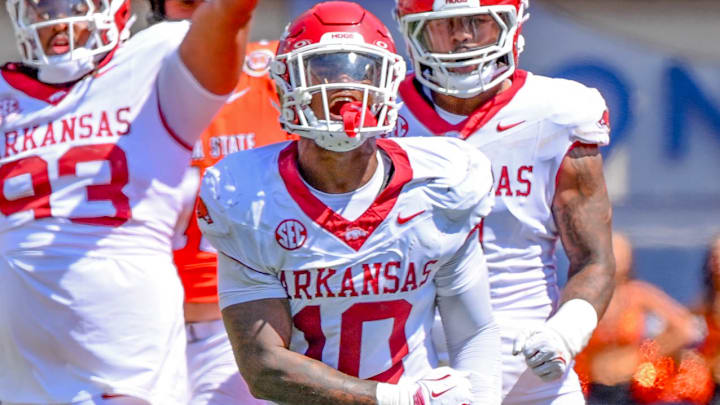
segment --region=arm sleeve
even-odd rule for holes
[[[483,280],[487,284],[487,266],[482,248],[477,234],[480,230],[476,226],[467,237],[463,244],[453,255],[448,261],[441,266],[434,278],[438,296],[447,296],[458,295],[474,285],[479,280]]]
[[[158,100],[161,117],[171,134],[191,148],[203,131],[210,123],[212,119],[224,104],[228,95],[223,96],[215,95],[204,88],[195,78],[182,61],[179,54],[179,49],[175,49],[166,59],[158,74]]]
[[[252,269],[244,264],[221,253],[218,256],[218,291],[220,308],[222,309],[235,304],[264,299],[275,298],[287,298],[286,292],[278,278],[273,275],[258,270]]]
[[[450,364],[452,368],[471,372],[470,377],[474,399],[473,403],[486,404],[500,404],[502,389],[501,346],[500,331],[492,316],[489,295],[489,289],[486,270],[482,269],[483,277],[479,277],[474,284],[458,295],[438,297],[438,307],[447,344]]]
[[[474,232],[467,239],[462,247],[438,272],[435,279],[438,290],[437,303],[446,339],[451,367],[471,372],[471,382],[476,403],[489,404],[500,404],[502,387],[501,378],[501,345],[499,329],[493,319],[490,301],[489,285],[487,268],[481,246]]]

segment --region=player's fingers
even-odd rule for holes
[[[553,360],[544,363],[538,366],[533,368],[534,373],[540,377],[544,381],[551,381],[556,379],[563,375],[565,370],[565,363],[559,360]]]
[[[553,352],[541,351],[536,350],[534,353],[530,353],[531,355],[526,357],[526,361],[529,367],[536,367],[548,361],[552,360],[555,355]]]

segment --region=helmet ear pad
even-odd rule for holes
[[[320,146],[326,149],[341,152],[354,149],[370,138],[393,131],[400,105],[397,99],[398,88],[405,75],[405,62],[397,53],[390,32],[379,19],[356,3],[341,1],[331,1],[317,4],[288,25],[279,43],[276,57],[269,72],[276,83],[281,104],[280,122],[285,131],[312,139]]]

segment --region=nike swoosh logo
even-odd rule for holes
[[[523,121],[517,122],[509,125],[503,126],[502,123],[498,123],[497,127],[497,131],[500,132],[502,132],[508,130],[521,124],[526,122],[524,119]]]
[[[226,104],[230,104],[242,97],[251,89],[249,87],[244,89],[237,92],[232,93],[228,98],[226,101]]]
[[[431,392],[431,397],[434,398],[435,398],[442,395],[456,387],[454,386],[451,387],[445,390],[438,393],[434,392],[435,391]]]
[[[402,217],[399,215],[398,214],[397,220],[398,224],[404,224],[408,222],[414,218],[420,215],[426,211],[424,210],[418,212],[406,217]]]

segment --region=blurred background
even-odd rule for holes
[[[614,206],[614,228],[626,234],[633,250],[632,273],[636,279],[649,282],[688,308],[700,308],[708,282],[702,265],[712,236],[720,233],[720,23],[720,0],[531,0],[529,22],[524,25],[526,48],[520,59],[520,66],[537,74],[573,79],[599,89],[608,102],[613,130],[611,145],[604,150],[607,180]],[[261,0],[252,25],[252,39],[277,39],[288,21],[316,2],[308,0]],[[0,63],[18,58],[9,19],[4,9],[0,13]],[[404,48],[391,15],[393,2],[389,0],[362,0],[361,4],[378,16],[393,30],[399,48]],[[138,17],[133,31],[146,27],[147,1],[133,0],[133,8]],[[707,334],[707,327],[697,324],[698,333]],[[560,272],[564,277],[565,261]]]

